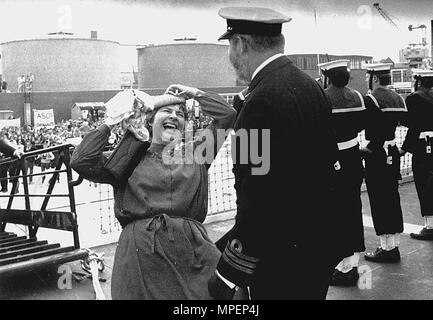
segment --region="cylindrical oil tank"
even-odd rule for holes
[[[94,39],[62,38],[50,38],[46,39],[20,40],[2,43],[2,54],[3,76],[8,82],[8,88],[13,92],[18,92],[18,78],[22,76],[33,75],[32,92],[94,91],[99,90],[115,90],[120,89],[120,46],[118,42]]]
[[[236,86],[236,78],[234,70],[229,62],[228,53],[228,45],[205,43],[176,43],[174,44],[154,45],[137,48],[138,56],[138,85],[139,89],[153,88],[165,88],[171,84],[177,83],[197,87],[231,87]]]

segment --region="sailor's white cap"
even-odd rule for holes
[[[329,62],[322,63],[318,64],[318,67],[323,71],[329,71],[338,68],[346,68],[346,70],[349,66],[349,64],[350,60],[344,59],[340,60],[337,60]]]
[[[429,77],[433,77],[433,70],[419,69],[413,69],[412,72],[414,77],[422,78]]]
[[[365,66],[367,70],[367,72],[372,73],[389,73],[391,69],[392,64],[390,63],[379,63],[375,64],[366,64]]]

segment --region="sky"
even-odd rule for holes
[[[166,0],[60,0],[52,1],[0,0],[0,43],[14,40],[46,38],[48,33],[61,31],[74,33],[74,36],[89,38],[91,30],[97,30],[99,39],[116,41],[127,46],[122,49],[122,69],[129,70],[136,64],[135,45],[160,44],[171,42],[174,38],[195,37],[201,42],[218,43],[216,39],[225,31],[226,21],[217,14],[220,8],[228,6],[245,6],[270,7],[291,17],[292,21],[283,25],[283,33],[286,39],[286,53],[317,53],[370,55],[376,60],[388,57],[398,62],[398,51],[411,43],[419,43],[424,35],[429,45],[431,37],[430,22],[433,17],[433,0],[373,0],[329,0],[325,1],[311,0]],[[377,2],[385,10],[398,27],[386,21],[372,5]],[[422,24],[426,25],[427,29],[408,30],[409,25],[417,26]]]

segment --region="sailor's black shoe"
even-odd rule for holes
[[[364,256],[367,261],[377,262],[392,263],[396,263],[400,261],[400,253],[398,247],[396,247],[390,251],[384,250],[380,247],[375,250],[375,252],[366,252]]]
[[[410,233],[410,237],[414,239],[421,240],[433,240],[433,229],[428,229],[424,227],[419,233]]]

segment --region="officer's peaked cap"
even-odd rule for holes
[[[218,40],[229,39],[234,34],[248,34],[255,35],[276,36],[281,34],[282,24],[291,21],[292,19],[281,13],[269,8],[249,7],[226,7],[219,10],[219,15],[223,18],[227,20],[227,31],[219,37]]]

